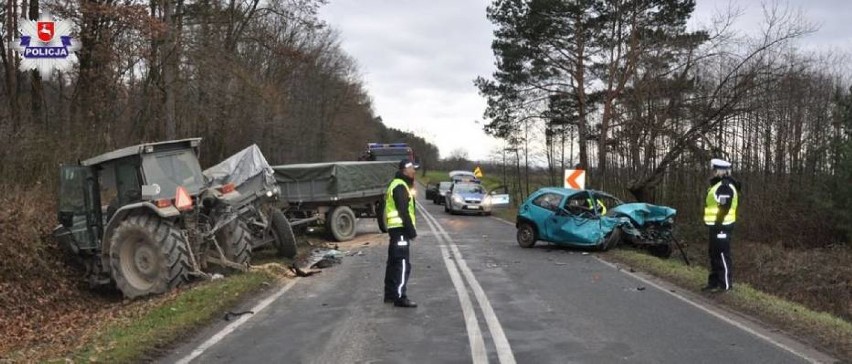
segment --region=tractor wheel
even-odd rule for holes
[[[611,231],[609,235],[604,238],[603,242],[599,246],[600,251],[607,251],[619,245],[621,241],[622,237],[622,231],[620,227],[616,227]]]
[[[387,222],[385,212],[385,205],[384,201],[377,202],[377,222],[379,229],[382,233],[388,233]]]
[[[252,235],[245,222],[239,219],[235,220],[218,230],[215,234],[216,239],[224,254],[225,258],[234,263],[247,267],[250,263],[252,254],[251,243]],[[214,247],[208,250],[208,255],[219,259],[219,253]]]
[[[517,232],[517,241],[519,245],[523,248],[531,248],[535,246],[536,240],[536,234],[535,229],[533,225],[527,222],[522,222],[519,226]]]
[[[273,244],[280,256],[292,259],[297,255],[296,240],[292,227],[284,214],[279,210],[276,209],[271,212],[271,225],[274,238]]]
[[[356,227],[356,219],[353,211],[347,206],[338,206],[329,213],[329,216],[326,222],[326,228],[331,234],[334,239],[339,242],[347,241],[352,239],[355,237]]]
[[[111,273],[118,289],[128,298],[134,298],[152,294],[161,294],[181,285],[187,281],[190,269],[188,245],[184,235],[172,222],[150,214],[139,214],[130,216],[118,226],[110,242],[109,256]]]

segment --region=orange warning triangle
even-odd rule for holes
[[[179,211],[184,211],[192,209],[192,200],[190,196],[184,187],[180,186],[177,188],[176,195],[175,206]]]

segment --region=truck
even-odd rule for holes
[[[418,165],[419,163],[413,150],[405,143],[368,143],[366,149],[359,158],[360,161],[390,161],[399,162],[400,160],[407,159]]]

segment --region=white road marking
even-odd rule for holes
[[[478,302],[495,345],[500,363],[508,364],[512,364],[516,363],[511,347],[506,337],[498,318],[491,305],[484,291],[472,272],[467,265],[458,248],[450,236],[430,213],[424,208],[420,206],[421,211],[428,221],[431,220],[433,229],[436,227],[448,244],[455,257],[455,260],[471,288]]]
[[[711,315],[744,331],[768,342],[811,363],[821,363],[821,361],[811,357],[777,341],[737,321],[727,317],[721,313],[715,310],[701,304],[693,301],[666,288],[654,282],[644,278],[636,274],[623,270],[619,271],[641,281],[658,289]],[[616,269],[620,269],[617,266],[600,258],[594,257],[600,262]]]
[[[455,263],[451,258],[445,244],[444,238],[436,231],[432,221],[427,218],[426,221],[439,243],[442,256],[453,284],[456,290],[461,305],[469,340],[469,344],[471,349],[472,363],[488,363],[488,359],[482,333],[471,301]]]
[[[188,355],[176,362],[178,364],[187,364],[198,357],[211,347],[219,342],[224,338],[268,306],[274,301],[280,297],[294,286],[300,278],[296,277],[277,292],[260,302],[250,310],[255,313],[252,315],[248,315],[244,316],[223,328],[222,330],[200,345]]]

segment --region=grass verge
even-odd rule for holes
[[[822,348],[847,362],[852,361],[852,323],[828,313],[814,311],[802,305],[785,300],[758,290],[745,283],[737,283],[733,290],[726,293],[708,295],[712,300],[728,307],[748,314],[770,323],[798,337],[807,339],[810,343]],[[601,255],[604,259],[624,264],[664,279],[690,291],[697,292],[706,282],[708,271],[704,268],[697,266],[687,266],[677,259],[662,260],[634,250],[620,249]]]
[[[89,362],[136,362],[160,348],[168,346],[184,335],[208,323],[251,294],[255,293],[269,282],[273,282],[280,277],[266,269],[232,276],[219,280],[205,282],[195,286],[191,289],[179,291],[163,298],[153,299],[149,302],[142,302],[140,306],[123,313],[115,320],[107,324],[94,335],[90,342],[77,350],[68,357],[74,361]]]

